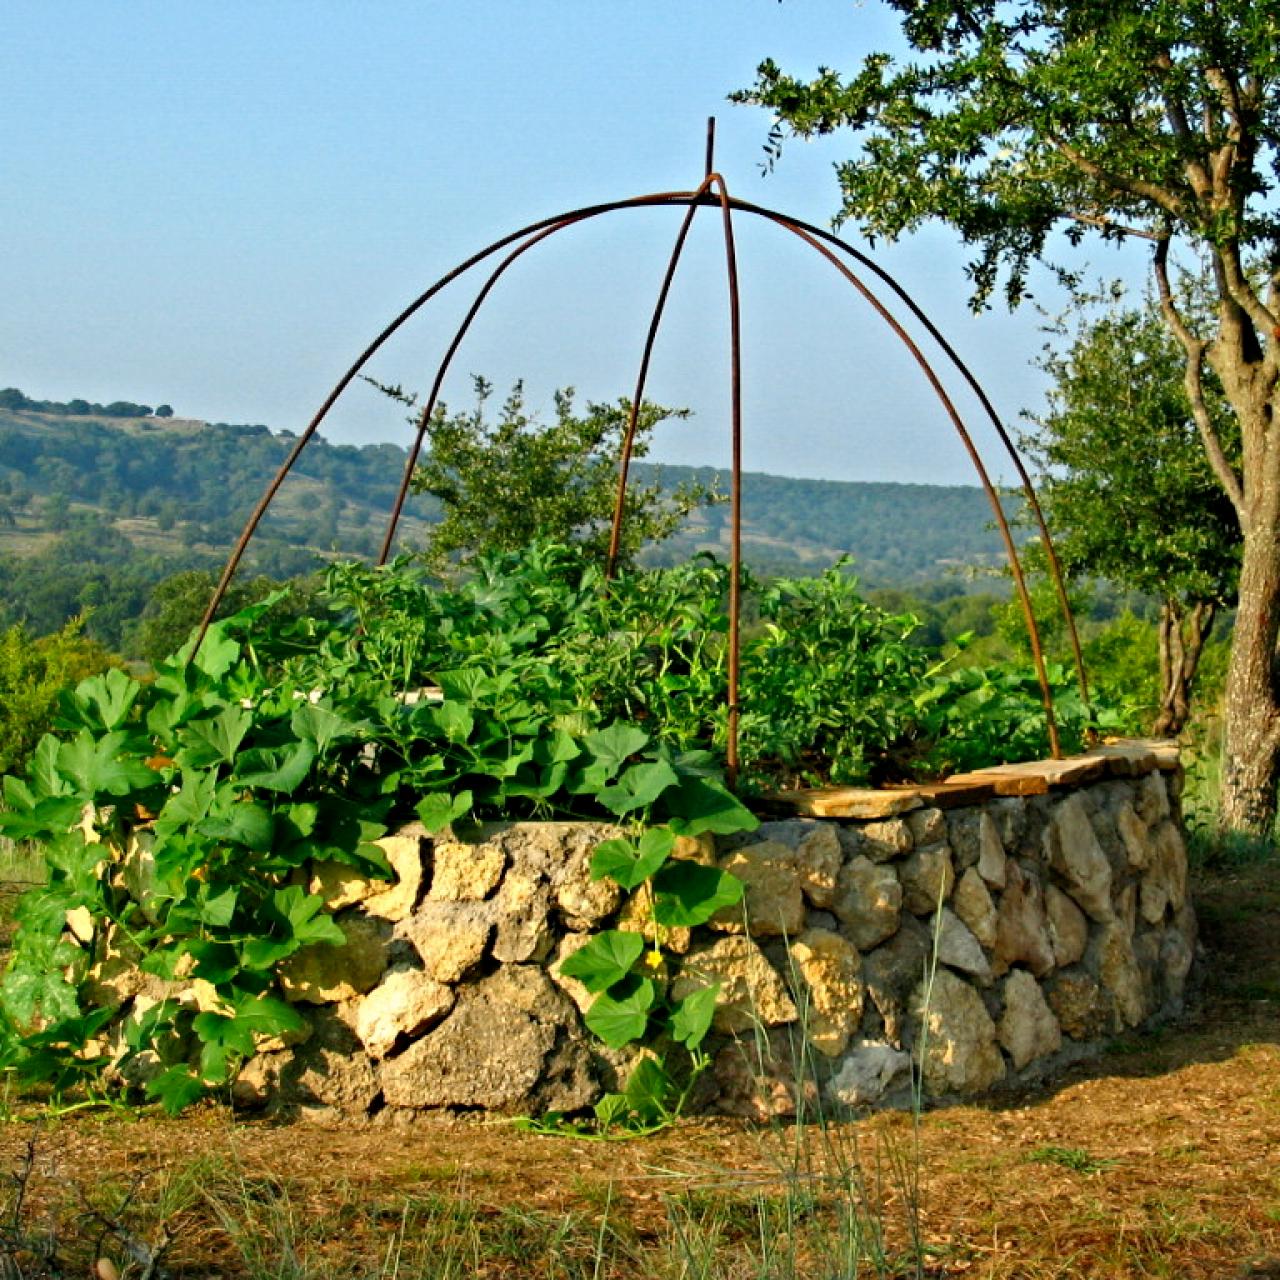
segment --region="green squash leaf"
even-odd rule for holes
[[[728,834],[753,831],[759,826],[759,819],[720,783],[714,779],[697,776],[681,776],[678,787],[664,794],[663,803],[673,830],[680,835],[694,836],[705,833]]]
[[[617,1049],[644,1037],[648,1026],[648,1013],[656,1000],[656,987],[652,980],[632,975],[599,996],[584,1016],[587,1027],[611,1048]]]
[[[660,798],[667,789],[678,785],[679,779],[672,767],[663,760],[630,766],[620,777],[615,784],[601,789],[596,796],[602,805],[619,816],[651,806]]]
[[[742,882],[722,870],[683,860],[673,860],[665,865],[655,878],[655,918],[659,924],[670,927],[691,927],[706,923],[718,910],[741,901],[743,894]]]
[[[605,768],[609,777],[615,775],[631,756],[643,749],[650,741],[649,735],[633,725],[620,721],[612,724],[605,729],[588,733],[583,740],[586,750],[593,760]]]
[[[433,793],[424,797],[416,807],[415,811],[427,832],[431,834],[437,834],[470,812],[473,804],[473,793],[469,790],[465,790],[454,796],[442,793]]]
[[[657,871],[669,859],[676,838],[669,828],[659,827],[646,831],[637,846],[628,840],[619,838],[607,840],[598,845],[591,860],[591,876],[594,881],[609,876],[625,891],[632,891]]]
[[[168,1114],[176,1115],[205,1095],[206,1087],[199,1077],[188,1067],[176,1064],[148,1082],[145,1091],[148,1097],[160,1102]]]
[[[633,931],[609,930],[599,934],[564,960],[560,967],[562,974],[580,980],[592,994],[602,992],[627,977],[644,950],[644,936]]]
[[[719,982],[693,990],[674,1005],[670,1021],[672,1038],[692,1051],[699,1047],[710,1029],[721,986]]]

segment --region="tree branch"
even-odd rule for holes
[[[1232,239],[1217,255],[1221,261],[1223,278],[1228,294],[1247,316],[1261,334],[1272,335],[1280,322],[1275,313],[1264,304],[1249,281],[1240,256],[1238,241]]]
[[[1152,241],[1157,241],[1163,238],[1163,232],[1154,232],[1114,221],[1099,215],[1091,215],[1071,210],[1063,210],[1061,215],[1070,220],[1085,225],[1112,231],[1119,235],[1136,237]]]
[[[1212,470],[1231,502],[1242,530],[1246,529],[1249,518],[1241,480],[1227,458],[1205,401],[1203,387],[1203,364],[1208,344],[1193,333],[1179,311],[1173,296],[1168,273],[1168,256],[1169,242],[1166,237],[1157,243],[1153,264],[1161,311],[1167,325],[1183,346],[1187,356],[1184,384],[1194,419]]]
[[[1062,139],[1049,135],[1049,141],[1064,158],[1086,176],[1114,191],[1121,192],[1151,201],[1174,217],[1181,219],[1184,213],[1183,204],[1172,192],[1161,186],[1142,179],[1128,178],[1106,169],[1084,155]]]
[[[1162,93],[1166,118],[1175,137],[1189,148],[1194,136],[1183,102],[1171,93]],[[1189,156],[1185,162],[1189,180],[1197,197],[1205,198],[1211,193],[1211,183],[1209,175],[1202,164]],[[1158,71],[1169,71],[1172,66],[1172,59],[1167,51],[1163,51],[1154,61]]]

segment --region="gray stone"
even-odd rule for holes
[[[861,958],[855,946],[836,933],[809,928],[790,945],[791,966],[805,993],[802,1020],[805,1036],[816,1050],[828,1057],[837,1057],[843,1052],[862,1018],[864,991],[860,978]]]
[[[1063,1031],[1074,1040],[1087,1042],[1097,1040],[1117,1029],[1114,999],[1086,972],[1078,967],[1056,974],[1046,985],[1047,1000]]]
[[[860,851],[874,862],[883,862],[898,858],[911,851],[914,846],[911,828],[905,818],[896,817],[882,820],[862,823],[857,829],[860,840]]]
[[[1145,1018],[1148,1012],[1145,1001],[1142,974],[1133,950],[1132,938],[1121,921],[1111,921],[1101,927],[1095,934],[1086,953],[1085,964],[1088,971],[1096,976],[1104,989],[1112,996],[1116,1010],[1122,1022],[1128,1026],[1135,1026]]]
[[[814,907],[829,908],[834,900],[839,872],[843,861],[843,851],[835,826],[828,822],[804,823],[801,837],[796,846],[796,868],[804,895]]]
[[[1151,857],[1140,882],[1140,909],[1143,919],[1152,924],[1158,923],[1163,919],[1167,908],[1179,911],[1186,901],[1187,864],[1185,847],[1178,826],[1170,820],[1164,820],[1154,832],[1151,841]]]
[[[914,845],[922,846],[948,842],[948,832],[945,814],[939,808],[927,808],[911,812],[906,819]]]
[[[450,835],[436,839],[433,851],[431,884],[428,896],[432,901],[447,902],[481,901],[489,897],[500,883],[507,864],[507,857],[501,845],[495,840],[463,841]]]
[[[829,908],[835,892],[836,880],[845,853],[837,823],[809,818],[797,818],[763,823],[752,835],[731,837],[725,845],[730,850],[758,843],[780,843],[793,851],[796,870],[806,899],[817,908]]]
[[[1158,965],[1165,1005],[1169,1012],[1177,1012],[1182,1008],[1187,978],[1193,963],[1196,937],[1196,920],[1190,905],[1186,905],[1166,928],[1160,942]]]
[[[390,930],[378,921],[356,914],[335,920],[344,937],[344,944],[316,943],[303,947],[278,965],[278,978],[286,998],[291,1001],[324,1004],[343,1001],[368,991],[378,983],[387,967]]]
[[[941,969],[934,976],[931,984],[923,983],[912,993],[911,1012],[922,1024],[916,1040],[916,1052],[926,1091],[933,1096],[980,1093],[1005,1076],[1005,1064],[996,1041],[996,1028],[978,992],[949,970]]]
[[[570,933],[561,938],[557,946],[552,963],[547,968],[548,976],[569,998],[583,1015],[595,1000],[595,995],[579,980],[562,972],[562,966],[567,959],[592,940],[593,935],[585,933]]]
[[[1006,882],[1006,867],[1007,857],[1005,848],[998,831],[996,822],[985,810],[980,816],[978,832],[978,854],[976,865],[978,873],[984,882],[991,888],[1002,889]]]
[[[722,909],[709,922],[712,928],[724,932],[745,932],[748,927],[754,936],[794,936],[804,928],[805,905],[795,850],[779,841],[765,841],[737,848],[718,861],[721,869],[736,877],[744,886],[743,902]]]
[[[456,983],[478,966],[486,954],[489,940],[493,930],[493,920],[487,904],[426,901],[397,928],[397,935],[411,942],[429,976],[443,983]]]
[[[965,870],[956,887],[953,897],[953,905],[956,915],[960,918],[983,947],[991,948],[995,944],[997,935],[998,913],[990,894],[976,867],[972,866]]]
[[[891,868],[875,864],[865,857],[859,855],[841,869],[832,910],[841,923],[841,931],[862,952],[870,951],[899,928],[903,895],[902,886]]]
[[[1139,815],[1149,827],[1153,827],[1171,816],[1170,796],[1163,773],[1156,772],[1148,775],[1136,783],[1135,806]]]
[[[560,912],[567,928],[577,931],[593,929],[616,911],[622,900],[622,890],[611,878],[592,880],[590,870],[592,857],[597,846],[603,841],[621,835],[618,828],[602,824],[574,824],[566,827],[562,840],[562,861],[551,869],[551,903]]]
[[[440,1020],[454,1004],[454,989],[409,966],[397,966],[387,972],[381,983],[358,1002],[355,1031],[370,1056],[376,1060],[387,1056],[401,1038],[414,1038]]]
[[[374,881],[363,871],[349,864],[330,860],[323,860],[313,864],[307,892],[323,898],[330,911],[337,911],[364,901],[385,886],[385,882]]]
[[[560,1051],[564,1038],[572,1034],[578,1022],[572,1006],[536,966],[506,965],[490,976],[461,990],[453,1010],[438,1026],[399,1055],[381,1064],[381,1082],[387,1104],[404,1107],[479,1107],[502,1113],[535,1112],[543,1108],[570,1109],[589,1105],[599,1091],[581,1072],[566,1072]],[[541,1088],[549,1071],[558,1081],[553,1100]],[[584,1059],[590,1057],[584,1045],[581,1050]]]
[[[1028,823],[1028,804],[1023,798],[1015,797],[998,798],[986,806],[985,810],[995,823],[998,836],[1005,850],[1015,850],[1019,848],[1027,833]]]
[[[424,858],[425,830],[416,823],[374,842],[383,851],[395,874],[395,881],[389,888],[380,882],[374,886],[375,891],[364,899],[362,909],[365,914],[394,922],[402,920],[410,914],[421,895],[424,878]]]
[[[911,1059],[907,1053],[883,1041],[862,1040],[852,1045],[841,1061],[839,1067],[826,1086],[828,1096],[834,1101],[845,1106],[855,1106],[873,1104],[909,1073]]]
[[[1078,962],[1084,955],[1088,939],[1088,923],[1084,915],[1069,896],[1052,884],[1045,888],[1045,905],[1049,935],[1055,967],[1063,968]]]
[[[955,874],[949,845],[943,844],[919,848],[903,861],[900,868],[900,875],[903,891],[903,905],[912,913],[919,916],[930,915],[950,897],[955,883]]]
[[[1017,964],[1023,964],[1039,977],[1054,967],[1054,954],[1048,931],[1042,886],[1035,872],[1010,859],[1006,868],[1006,887],[999,899],[996,942],[993,951],[994,971],[998,974]]]
[[[929,930],[935,941],[937,959],[942,963],[968,974],[983,982],[991,980],[991,965],[977,938],[953,911],[944,906],[939,917],[929,923]]]
[[[903,1038],[910,994],[920,983],[928,971],[931,943],[930,935],[913,917],[905,916],[899,929],[887,942],[864,956],[862,975],[867,991],[883,1020],[887,1037],[891,1040],[900,1042]]]
[[[518,866],[509,870],[492,902],[495,930],[491,954],[502,964],[520,964],[530,961],[541,961],[549,954],[554,944],[550,918],[550,889],[545,880],[535,871]]]
[[[1076,793],[1065,798],[1057,806],[1045,835],[1045,854],[1050,866],[1061,878],[1065,889],[1093,920],[1105,923],[1113,918],[1111,865],[1099,843],[1083,799]]]
[[[1061,1029],[1036,980],[1026,970],[1014,969],[1003,984],[1003,1012],[998,1025],[998,1037],[1001,1045],[1010,1055],[1015,1069],[1020,1070],[1035,1060],[1056,1052],[1061,1048]]]
[[[952,810],[946,814],[947,840],[953,850],[957,867],[963,870],[978,863],[980,848],[980,811],[967,807]]]
[[[774,1026],[796,1021],[797,1010],[783,981],[755,942],[744,935],[731,935],[711,944],[693,948],[684,959],[681,970],[672,983],[671,998],[677,1002],[693,991],[713,983],[720,983],[713,1023],[715,1030],[730,1034],[762,1026]]]
[[[735,1040],[721,1048],[713,1060],[712,1075],[716,1091],[715,1106],[719,1112],[760,1122],[794,1116],[802,1097],[810,1109],[817,1103],[817,1087],[803,1060],[803,1055],[797,1055],[791,1039],[785,1031],[771,1030],[746,1039]]]
[[[1128,867],[1140,869],[1147,867],[1151,857],[1150,838],[1149,829],[1139,816],[1131,803],[1126,798],[1115,810],[1115,821],[1116,829],[1126,853]]]
[[[348,1005],[317,1009],[311,1016],[314,1029],[311,1038],[304,1045],[276,1054],[261,1055],[268,1059],[274,1079],[271,1090],[279,1102],[287,1106],[321,1106],[331,1108],[341,1115],[364,1116],[380,1092],[377,1075],[352,1028],[353,1010]]]

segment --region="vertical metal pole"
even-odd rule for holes
[[[726,754],[726,780],[731,788],[736,786],[739,769],[741,582],[741,491],[742,469],[741,426],[741,334],[739,285],[730,196],[722,175],[712,173],[707,180],[719,191],[725,246],[730,315],[731,345],[731,513],[728,681],[728,716]]]
[[[640,367],[631,402],[620,455],[618,480],[605,568],[606,581],[614,576],[619,555],[627,489],[636,433],[651,359],[672,283],[698,206],[696,201],[707,191],[707,180],[693,194],[671,253],[645,341]]]

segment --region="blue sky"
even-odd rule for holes
[[[718,116],[717,163],[735,194],[824,225],[839,204],[832,163],[849,151],[848,140],[790,145],[772,177],[758,170],[768,114],[725,102],[765,55],[798,72],[851,66],[869,50],[894,46],[894,22],[874,0],[696,0],[419,3],[276,0],[117,4],[7,0],[0,8],[0,166],[6,180],[0,211],[0,381],[42,398],[133,399],[173,405],[179,414],[298,429],[362,345],[410,298],[460,259],[515,227],[570,207],[650,191],[689,188],[701,178],[705,117]],[[740,227],[746,354],[744,446],[750,469],[835,478],[967,482],[971,474],[936,405],[902,354],[829,268],[766,226]],[[553,388],[573,384],[584,398],[610,398],[628,392],[678,214],[671,211],[624,214],[564,233],[513,270],[459,357],[448,398],[467,402],[472,372],[504,385],[523,377],[534,406],[549,406]],[[654,456],[674,462],[722,464],[727,454],[727,331],[721,245],[714,219],[704,217],[676,288],[649,389],[654,400],[694,408],[695,418],[658,438]],[[961,250],[939,229],[875,255],[910,288],[974,367],[1008,420],[1039,402],[1043,381],[1029,363],[1041,344],[1034,312],[969,314]],[[372,365],[376,377],[424,388],[470,294],[455,289]],[[337,440],[404,439],[401,411],[364,386],[342,401],[326,434]]]

